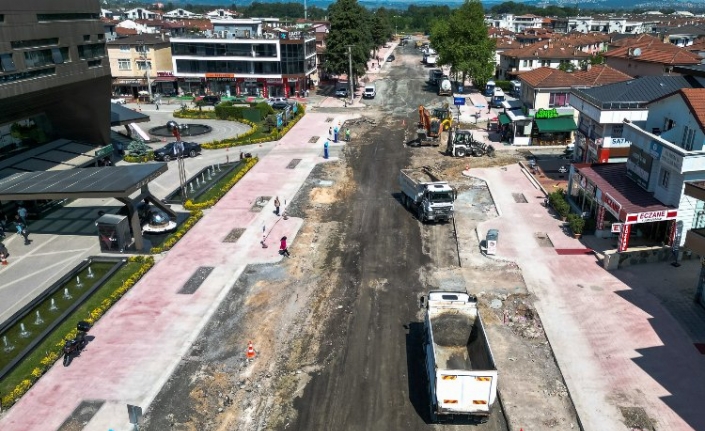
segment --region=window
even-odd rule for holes
[[[136,51],[141,54],[145,54],[149,53],[150,50],[149,47],[143,45],[139,45],[135,47],[135,49]]]
[[[4,14],[0,14],[0,22],[4,22]]]
[[[667,131],[673,128],[676,124],[674,120],[667,118],[665,118],[663,131]]]
[[[550,67],[551,62],[549,61],[551,60],[542,60],[540,61],[541,67]]]
[[[78,45],[79,59],[91,59],[97,57],[105,56],[105,45],[101,43],[102,44]]]
[[[137,60],[135,62],[138,70],[143,71],[153,68],[152,67],[151,61]]]
[[[16,70],[16,67],[12,57],[12,54],[0,54],[0,65],[2,69],[3,72],[11,72]]]
[[[120,45],[119,48],[121,52],[130,52],[130,46],[128,45]]]
[[[682,135],[681,145],[684,149],[688,151],[692,151],[694,139],[695,131],[695,129],[690,129],[687,125],[684,129],[683,136]]]
[[[25,64],[27,68],[32,68],[45,66],[55,64],[51,49],[44,50],[40,50],[28,51],[24,52]]]
[[[118,69],[121,70],[131,70],[132,68],[130,59],[118,59]]]
[[[570,94],[568,93],[550,93],[549,102],[549,107],[560,107],[569,106],[569,102]]]
[[[522,67],[528,67],[528,60],[523,60],[522,63]]]
[[[621,138],[623,133],[623,128],[624,128],[623,124],[616,124],[612,125],[612,138]]]
[[[60,42],[58,38],[46,38],[42,39],[23,40],[15,41],[11,41],[11,47],[14,49],[33,47],[37,47],[51,45],[56,45]]]
[[[67,47],[62,48],[51,48],[51,53],[54,64],[61,64],[65,62],[69,62],[70,60]]]
[[[102,34],[97,34],[97,39],[100,40],[104,40],[105,36],[105,34],[101,33]]]
[[[37,21],[56,21],[79,20],[87,20],[85,19],[97,20],[101,17],[96,13],[50,13],[46,14],[37,14]]]
[[[101,59],[97,59],[95,60],[91,60],[87,62],[87,64],[89,68],[93,67],[97,67],[101,66],[102,62],[102,60]]]
[[[11,74],[0,75],[0,84],[22,80],[35,78],[43,76],[54,75],[55,73],[55,68],[45,68],[34,70],[22,72]]]
[[[87,35],[83,35],[83,40],[86,42],[90,41],[90,36],[89,34]]]
[[[660,186],[664,188],[664,189],[668,189],[669,182],[670,178],[670,171],[669,171],[665,169],[661,169],[659,181]]]

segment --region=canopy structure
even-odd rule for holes
[[[573,117],[559,117],[547,119],[535,119],[536,126],[537,126],[540,133],[568,132],[572,131],[577,130],[577,126],[574,121]]]
[[[127,206],[136,249],[142,249],[143,245],[140,222],[135,204],[146,200],[161,209],[175,219],[177,214],[149,192],[147,184],[168,170],[167,163],[149,163],[132,166],[96,167],[76,169],[28,172],[20,172],[0,179],[0,200],[18,201],[31,200],[47,200],[93,198],[115,198]],[[139,196],[132,200],[129,196],[141,190]]]
[[[500,113],[498,117],[500,125],[505,125],[511,123],[511,120],[508,115],[503,112],[501,113]]]
[[[147,122],[151,119],[149,116],[125,107],[119,104],[115,103],[111,103],[111,127],[125,125],[133,123],[143,122]]]

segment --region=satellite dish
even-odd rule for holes
[[[639,48],[635,48],[633,51],[633,56],[635,57],[639,57],[641,54],[641,49]]]

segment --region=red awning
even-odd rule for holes
[[[177,81],[177,77],[159,76],[153,79],[154,82],[173,82]]]
[[[626,163],[611,163],[607,164],[574,164],[577,172],[597,187],[602,193],[601,205],[618,217],[620,221],[630,224],[666,220],[677,218],[677,208],[665,205],[659,201],[650,193],[628,178],[626,172]]]

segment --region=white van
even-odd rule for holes
[[[376,95],[376,86],[374,85],[366,85],[364,89],[363,94],[363,98],[368,98],[373,99]]]

